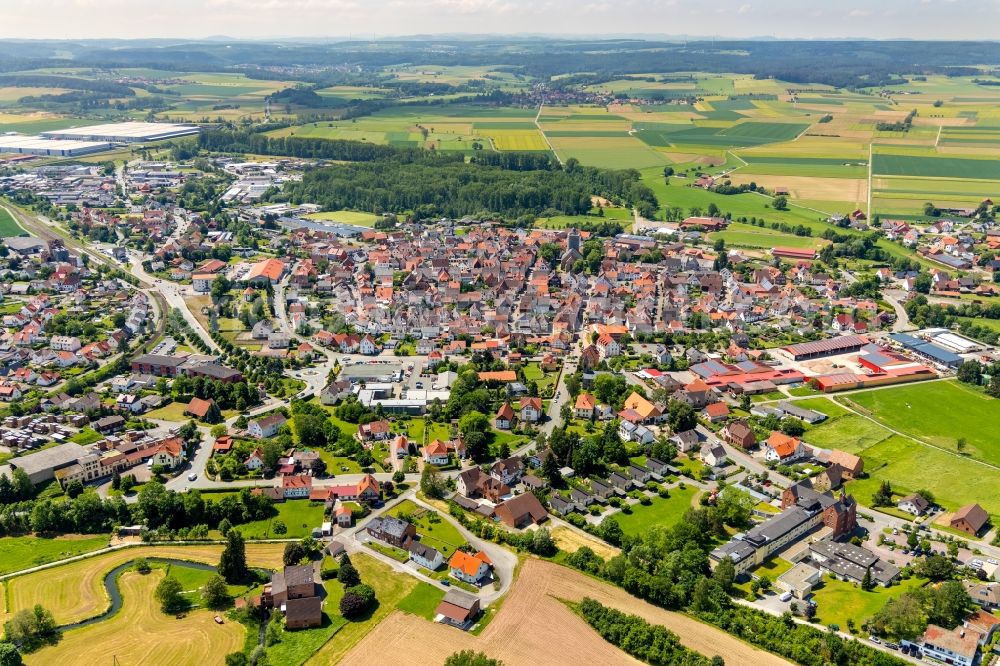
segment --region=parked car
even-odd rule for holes
[[[197,473],[192,472],[187,477],[189,481],[195,481],[198,477]]]
[[[881,640],[876,636],[872,635],[869,636],[869,641],[875,644],[881,644]]]

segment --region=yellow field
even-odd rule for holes
[[[586,534],[564,527],[557,527],[552,532],[552,536],[560,550],[572,553],[584,546],[588,547],[600,557],[606,560],[620,553],[620,549],[611,546],[603,541]]]
[[[42,87],[17,87],[11,86],[9,87],[0,87],[0,102],[14,102],[23,97],[28,96],[35,96],[49,94],[60,94],[69,92],[69,89]]]
[[[548,150],[548,146],[541,134],[534,129],[526,130],[488,130],[488,136],[492,141],[496,150],[507,151],[543,151]]]
[[[864,202],[867,198],[867,179],[832,178],[776,175],[759,175],[745,172],[741,169],[733,173],[729,177],[735,185],[754,182],[767,188],[786,187],[793,199],[812,199],[849,202],[853,205],[858,202]]]
[[[139,557],[167,557],[216,564],[222,551],[222,545],[207,544],[195,546],[147,546],[128,548],[17,577],[7,582],[10,614],[40,603],[50,610],[59,624],[73,623],[98,615],[106,609],[110,603],[103,585],[104,575],[117,566]],[[284,544],[260,544],[248,543],[246,547],[248,564],[255,566],[275,568],[281,565]]]
[[[90,626],[64,633],[59,643],[24,657],[25,664],[110,664],[115,658],[121,666],[140,664],[174,665],[178,666],[212,664],[223,664],[226,654],[239,650],[243,647],[245,629],[241,624],[227,620],[221,626],[213,620],[215,613],[207,609],[188,611],[181,620],[163,613],[154,598],[154,589],[164,575],[163,570],[155,570],[146,575],[130,572],[123,573],[119,581],[123,596],[123,607],[114,617]]]

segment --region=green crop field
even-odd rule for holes
[[[872,167],[873,174],[886,175],[915,176],[937,178],[1000,179],[1000,161],[988,159],[975,159],[952,157],[932,157],[913,155],[874,153]]]
[[[650,145],[660,147],[682,145],[690,145],[724,147],[753,146],[786,141],[794,138],[809,126],[805,124],[756,122],[751,121],[737,124],[727,127],[692,126],[687,124],[653,123],[639,123],[635,125],[636,136]]]
[[[602,167],[612,169],[641,168],[668,164],[669,160],[665,156],[633,137],[628,136],[616,138],[581,136],[571,137],[549,137],[553,147],[561,159],[565,160],[573,156],[585,165]]]
[[[966,442],[965,454],[1000,466],[1000,439],[996,438],[1000,430],[1000,402],[955,381],[943,381],[853,393],[847,399],[865,409],[876,419],[896,430],[950,451],[956,451],[957,439],[964,438]]]

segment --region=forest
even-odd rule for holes
[[[301,182],[288,184],[282,193],[273,195],[276,200],[317,203],[329,210],[351,209],[395,213],[413,212],[414,220],[445,216],[457,219],[469,215],[510,219],[522,216],[556,214],[576,215],[588,213],[592,207],[591,196],[595,194],[639,208],[641,214],[653,215],[658,207],[656,197],[648,187],[640,182],[640,174],[635,170],[610,171],[581,166],[571,158],[563,169],[549,160],[540,161],[533,165],[541,168],[511,170],[494,166],[475,160],[469,163],[446,156],[424,153],[417,159],[407,151],[402,156],[314,170],[306,173]],[[503,160],[517,160],[506,155]]]

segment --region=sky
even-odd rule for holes
[[[363,38],[442,33],[581,35],[685,35],[727,37],[926,39],[996,39],[1000,0],[439,0],[0,0],[0,37],[13,38],[195,38],[222,35],[241,38],[345,37]]]

